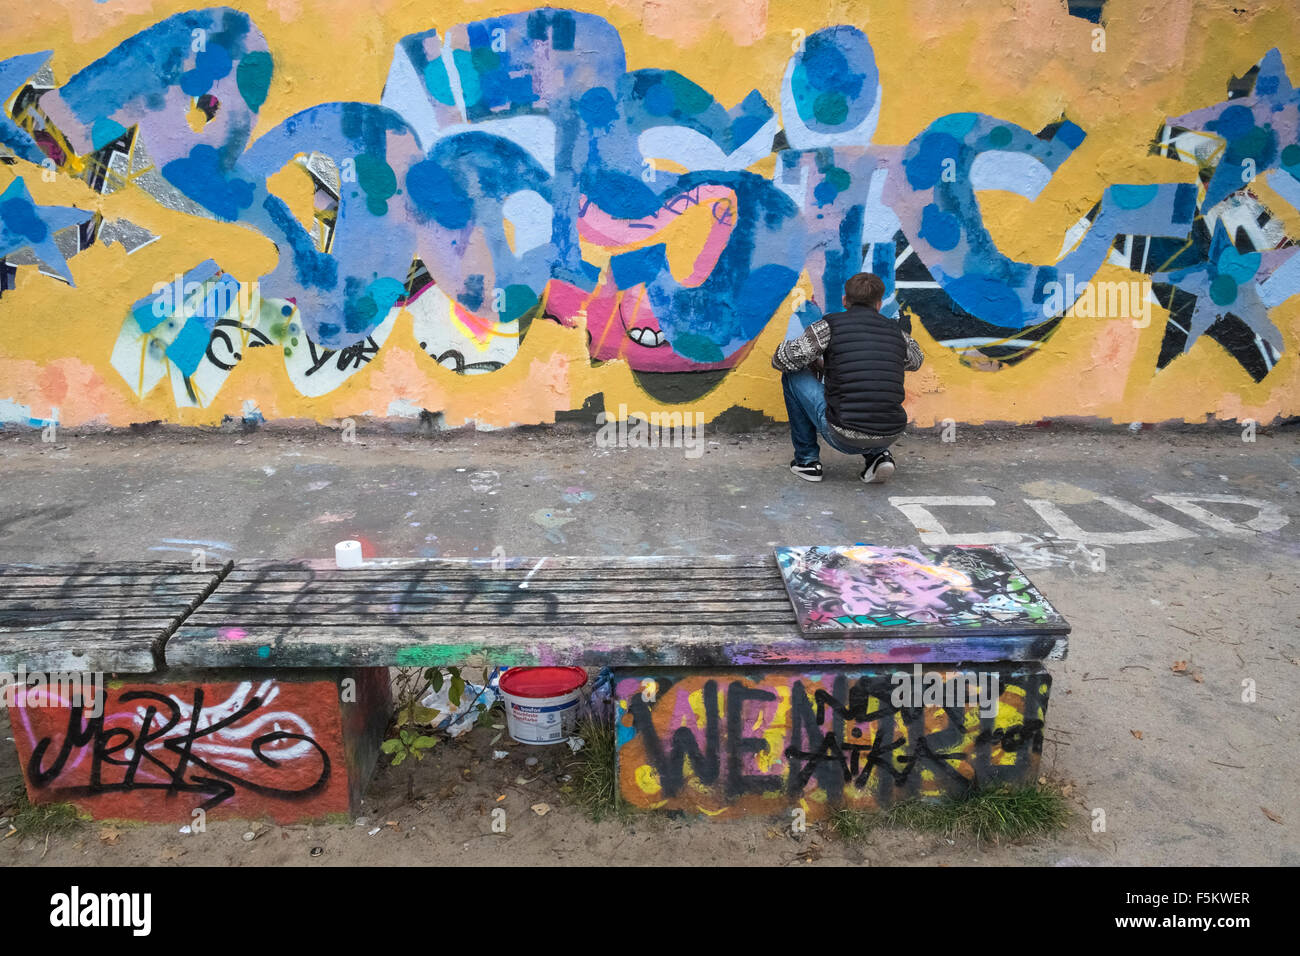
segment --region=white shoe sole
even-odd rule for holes
[[[815,482],[819,482],[823,480],[823,475],[811,475],[799,472],[792,467],[790,471],[798,477],[806,481]]]
[[[883,483],[891,477],[895,470],[895,464],[891,461],[885,461],[877,464],[872,474],[868,477],[861,478],[864,483]]]

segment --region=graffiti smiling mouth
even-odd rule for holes
[[[621,326],[625,339],[635,345],[645,349],[654,349],[665,348],[670,352],[671,346],[656,317],[649,305],[643,290],[627,295],[619,295],[616,310],[618,326],[610,325],[611,333]],[[629,347],[625,344],[618,349],[624,355],[635,354],[635,349],[626,351]]]
[[[621,297],[618,304],[618,317],[628,339],[640,346],[653,349],[668,345],[667,337],[659,327],[657,319],[649,309],[641,309],[641,299],[633,306],[631,319],[624,313],[624,301]],[[631,325],[638,320],[641,324]]]
[[[630,328],[627,333],[628,337],[634,342],[644,347],[657,348],[667,344],[667,340],[661,330],[647,328]]]

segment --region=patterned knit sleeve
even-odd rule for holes
[[[923,365],[923,354],[918,344],[911,336],[906,333],[902,333],[904,337],[907,349],[907,358],[904,366],[906,371],[916,371]]]
[[[822,319],[811,325],[797,338],[782,342],[774,352],[771,364],[773,368],[783,372],[794,372],[802,370],[822,356],[829,341],[829,325]]]

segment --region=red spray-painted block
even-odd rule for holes
[[[288,677],[250,670],[179,676],[174,672],[111,683],[103,689],[103,707],[62,699],[55,687],[25,693],[10,714],[28,795],[32,803],[69,802],[98,819],[193,822],[200,807],[209,818],[268,818],[283,823],[355,811],[378,758],[378,748],[392,706],[386,667],[345,670],[290,672]]]

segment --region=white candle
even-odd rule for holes
[[[363,556],[361,544],[358,540],[345,540],[337,543],[335,549],[336,566],[341,569],[360,567],[363,563]]]

